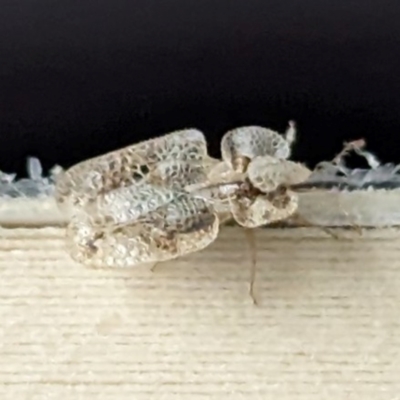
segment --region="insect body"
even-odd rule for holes
[[[273,131],[259,127],[244,127],[226,133],[221,143],[222,161],[208,157],[206,140],[200,131],[193,129],[178,131],[91,159],[78,164],[58,176],[55,193],[56,200],[62,210],[69,214],[70,220],[67,230],[67,238],[70,254],[76,260],[86,265],[95,267],[108,266],[130,267],[141,263],[154,263],[168,260],[203,249],[216,240],[220,224],[228,218],[233,218],[240,225],[247,228],[253,228],[286,218],[297,210],[297,196],[289,190],[290,185],[301,182],[308,177],[309,171],[300,164],[287,160],[295,128],[291,125],[285,138]]]
[[[183,130],[134,145],[75,165],[60,176],[56,184],[55,196],[58,204],[70,217],[70,222],[67,228],[67,239],[71,256],[78,261],[90,266],[132,266],[136,264],[168,260],[190,252],[201,249],[214,240],[218,231],[218,218],[211,205],[205,200],[194,197],[185,190],[186,185],[199,183],[205,179],[208,166],[219,162],[208,157],[206,142],[202,133],[196,130]]]

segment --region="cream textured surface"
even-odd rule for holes
[[[169,399],[358,399],[391,400],[400,399],[400,234],[393,230],[366,231],[362,239],[353,233],[342,233],[353,239],[334,240],[314,229],[257,230],[259,266],[257,285],[260,307],[253,306],[248,295],[249,261],[243,233],[239,228],[225,228],[217,242],[205,251],[170,263],[159,265],[153,273],[145,266],[131,270],[90,270],[72,262],[63,250],[63,228],[0,229],[0,399],[114,400]]]

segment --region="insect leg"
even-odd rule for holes
[[[298,224],[308,227],[315,227],[324,232],[328,235],[337,240],[341,238],[340,236],[331,229],[327,227],[322,226],[318,226],[314,224],[309,221],[304,217],[301,215],[297,213],[294,217],[293,215],[293,220]]]
[[[255,292],[254,288],[256,276],[257,268],[257,255],[256,242],[256,238],[255,234],[253,230],[245,227],[244,231],[249,247],[250,254],[251,260],[251,264],[250,282],[249,293],[251,297],[254,304],[258,306],[258,301]]]
[[[160,263],[161,262],[155,262],[150,269],[152,273],[153,272],[154,272],[157,267]]]

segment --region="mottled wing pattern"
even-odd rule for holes
[[[285,159],[289,158],[291,151],[291,146],[295,138],[295,127],[293,122],[290,122],[288,129],[284,136],[270,129],[258,126],[248,126],[237,128],[227,132],[222,139],[221,144],[221,151],[223,160],[231,166],[233,170],[243,172],[246,168],[249,161],[257,156],[268,155],[278,158]]]
[[[107,266],[130,267],[138,264],[170,260],[189,253],[201,250],[214,241],[218,234],[219,224],[217,215],[208,203],[204,199],[196,198],[185,192],[178,192],[170,193],[166,188],[164,193],[159,192],[160,198],[167,198],[171,200],[143,214],[135,220],[127,220],[125,213],[119,213],[110,207],[107,212],[99,214],[101,218],[114,219],[114,223],[93,223],[93,216],[86,213],[82,215],[75,214],[68,228],[69,246],[70,253],[74,259],[88,266],[97,267]]]
[[[275,158],[268,155],[254,157],[249,164],[247,172],[249,179],[255,187],[265,193],[274,191],[281,185],[291,186],[305,181],[311,175],[311,171],[300,163],[282,159]]]
[[[181,161],[201,161],[208,157],[206,141],[202,132],[195,129],[178,131],[115,151],[106,154],[77,164],[61,174],[57,178],[55,194],[57,202],[61,205],[65,203],[81,204],[94,199],[100,194],[122,187],[133,185],[143,181],[144,177],[158,168],[160,162],[164,162],[169,160],[177,162]]]
[[[214,240],[218,232],[218,218],[212,207],[204,200],[185,191],[186,187],[204,180],[209,167],[218,162],[208,157],[206,142],[202,133],[196,130],[185,130],[176,132],[110,153],[81,163],[66,171],[56,184],[56,198],[61,208],[69,204],[71,220],[67,228],[68,244],[72,257],[78,261],[91,266],[131,266],[141,263],[167,260],[202,249]]]
[[[287,218],[296,212],[298,205],[298,198],[294,193],[284,190],[282,191],[270,192],[266,194],[259,194],[256,196],[249,196],[245,194],[238,197],[231,201],[231,210],[233,217],[238,224],[247,228],[254,228],[267,225]]]

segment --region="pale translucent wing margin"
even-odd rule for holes
[[[207,145],[203,133],[195,129],[186,129],[188,130],[177,131],[158,138],[153,139],[120,149],[92,159],[87,160],[72,167],[58,176],[55,191],[55,196],[58,203],[62,205],[66,200],[77,203],[95,199],[98,195],[120,187],[134,185],[143,180],[144,176],[153,170],[158,163],[167,160],[202,160],[207,157]]]
[[[300,163],[292,162],[294,161],[280,159],[269,156],[257,156],[249,164],[247,172],[250,180],[255,187],[265,193],[276,190],[280,185],[291,186],[301,183],[307,180],[311,174],[311,171]]]
[[[219,228],[218,217],[210,205],[205,200],[183,193],[175,193],[173,200],[159,207],[133,222],[120,225],[98,226],[92,223],[90,216],[76,214],[72,219],[67,229],[67,233],[70,253],[75,260],[89,266],[98,267],[129,267],[144,263],[164,261],[168,260],[203,249],[213,242],[217,236]]]

